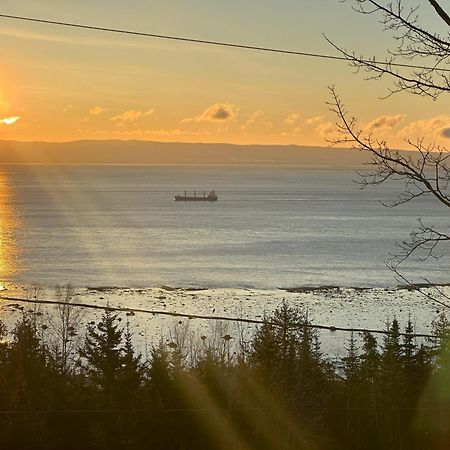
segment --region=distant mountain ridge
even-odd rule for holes
[[[362,165],[369,160],[369,154],[352,149],[298,146],[292,145],[249,145],[194,143],[173,143],[132,140],[128,141],[114,140],[86,140],[60,143],[36,142],[0,141],[0,164],[18,163],[33,164],[125,164],[198,165],[261,165],[278,166],[291,165],[295,166],[344,167],[353,167]]]

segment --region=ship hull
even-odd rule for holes
[[[196,191],[193,191],[193,195],[188,195],[190,194],[186,191],[185,190],[184,195],[175,195],[174,198],[175,201],[186,201],[191,202],[208,201],[212,202],[217,201],[218,198],[214,191],[210,191],[207,196],[205,192],[203,192],[203,195],[197,195]]]
[[[176,201],[186,201],[190,202],[195,201],[212,202],[217,201],[217,198],[198,197],[187,197],[175,196],[174,199]]]

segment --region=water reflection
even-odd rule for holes
[[[0,172],[0,289],[4,289],[6,286],[20,270],[19,256],[19,252],[16,240],[17,231],[20,226],[20,222],[14,204],[13,193],[10,186],[8,176],[5,172]]]

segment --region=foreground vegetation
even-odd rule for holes
[[[319,336],[302,313],[285,305],[279,308],[269,320],[279,325],[262,325],[249,341],[225,334],[219,325],[214,333],[195,342],[190,334],[179,332],[170,339],[155,342],[146,358],[136,354],[133,344],[132,330],[110,311],[106,310],[100,322],[89,324],[85,334],[78,330],[79,310],[62,304],[48,324],[42,323],[36,311],[25,313],[10,333],[1,324],[0,331],[4,338],[0,346],[0,449],[32,449],[162,449],[222,450],[267,449],[384,449],[433,450],[450,448],[450,378],[449,324],[444,316],[433,324],[436,339],[416,341],[412,324],[408,323],[402,334],[396,320],[387,325],[387,333],[378,340],[370,333],[350,337],[344,357],[331,360],[321,353]]]

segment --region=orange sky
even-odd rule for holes
[[[403,93],[382,101],[390,85],[389,80],[366,81],[363,74],[355,74],[345,63],[178,43],[60,28],[1,19],[2,56],[0,63],[0,139],[35,141],[65,141],[85,139],[139,139],[163,141],[322,145],[334,134],[334,117],[325,103],[329,100],[327,85],[335,84],[347,106],[361,121],[362,127],[397,146],[404,146],[403,139],[424,136],[445,146],[450,136],[450,115],[444,98],[436,102]],[[287,0],[284,9],[274,8],[273,2],[249,0],[245,5],[234,0],[225,5],[214,2],[207,7],[199,0],[192,0],[186,10],[186,2],[158,0],[150,6],[134,0],[127,3],[105,0],[72,2],[43,0],[39,2],[5,0],[2,4],[2,12],[147,31],[327,53],[332,52],[322,37],[322,31],[344,45],[371,56],[384,54],[391,40],[372,17],[363,17],[351,11],[348,4],[327,0],[327,7],[301,0]],[[434,20],[427,12],[425,19]]]

